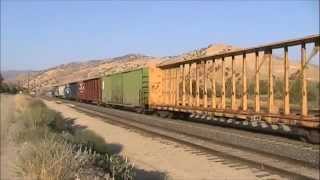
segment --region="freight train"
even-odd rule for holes
[[[148,111],[150,105],[155,105],[160,100],[161,94],[161,74],[160,69],[153,67],[147,67],[130,71],[122,72],[104,76],[87,79],[77,82],[73,82],[53,87],[52,91],[55,97],[71,100],[75,100],[80,102],[91,103],[99,105],[106,105],[114,107],[122,107],[140,112]]]
[[[94,103],[100,105],[133,110],[142,113],[154,113],[163,117],[177,117],[181,119],[189,119],[208,122],[224,126],[249,129],[261,132],[271,132],[297,136],[312,143],[320,143],[320,119],[319,103],[313,104],[309,101],[306,73],[306,68],[309,62],[320,50],[320,35],[313,35],[302,38],[284,41],[251,48],[233,50],[212,55],[172,61],[166,61],[158,65],[117,73],[56,86],[51,93],[57,97],[89,103]],[[297,72],[299,83],[299,87],[295,90],[299,97],[291,97],[290,88],[288,47],[298,46],[301,51],[301,65]],[[272,49],[283,49],[284,56],[283,61],[283,67],[276,71],[282,70],[283,85],[274,87],[274,81]],[[262,63],[267,66],[266,80],[262,83],[265,87],[260,87],[261,81],[260,76]],[[247,63],[254,63],[254,73],[248,79]],[[236,70],[236,57],[241,59],[241,72],[237,74]],[[307,57],[306,45],[314,45],[311,55]],[[283,93],[280,101],[278,97],[276,103],[275,92]],[[240,84],[235,83],[237,75],[241,79]],[[252,95],[249,92],[248,81],[250,81]],[[291,103],[292,99],[299,99],[298,102]],[[249,55],[253,61],[249,61]],[[261,89],[267,93],[262,93]]]
[[[164,104],[165,99],[163,94],[170,93],[164,91],[165,82],[164,78],[165,75],[162,70],[156,67],[145,67],[139,69],[111,74],[105,76],[88,79],[77,82],[73,82],[54,87],[52,93],[56,97],[87,103],[135,111],[139,113],[153,113],[166,118],[178,117],[184,119],[195,119],[215,122],[220,125],[258,130],[268,129],[283,133],[294,134],[311,143],[318,143],[319,122],[313,127],[306,126],[302,123],[291,124],[284,121],[274,122],[271,123],[262,119],[257,120],[248,115],[242,114],[239,116],[231,116],[226,113],[221,113],[218,108],[214,114],[211,110],[195,110],[195,108],[181,105],[182,95],[177,88],[179,84],[171,90],[176,96],[176,100],[177,106],[173,108],[171,107],[166,107]]]

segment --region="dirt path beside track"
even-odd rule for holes
[[[17,151],[16,147],[11,141],[9,131],[10,125],[9,121],[14,118],[13,117],[15,112],[15,99],[13,95],[9,95],[1,94],[0,96],[1,104],[1,108],[0,112],[1,116],[1,162],[0,170],[1,169],[0,179],[3,180],[10,180],[17,179],[14,174],[13,170],[14,164],[15,159],[16,161],[16,154],[15,152]]]
[[[86,127],[105,139],[106,142],[112,146],[117,145],[120,154],[127,156],[135,165],[135,166],[142,171],[137,172],[138,176],[138,179],[162,179],[166,176],[170,179],[185,179],[189,180],[208,179],[243,179],[247,180],[252,179],[286,179],[288,178],[279,175],[273,174],[263,170],[251,167],[244,163],[227,160],[221,157],[210,154],[196,148],[172,141],[159,137],[141,133],[132,129],[128,129],[110,124],[102,121],[100,118],[90,116],[84,113],[78,111],[64,104],[58,104],[53,101],[45,101],[48,107],[62,113],[62,115],[66,118],[74,119],[76,124]]]

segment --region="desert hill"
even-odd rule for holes
[[[45,89],[55,85],[64,84],[70,82],[79,81],[85,79],[101,76],[107,74],[128,70],[148,66],[152,64],[156,64],[160,62],[159,59],[152,57],[139,54],[129,54],[124,56],[113,58],[104,59],[98,60],[93,60],[85,62],[76,62],[65,64],[60,65],[55,67],[29,74],[29,87],[34,90]],[[25,73],[21,73],[16,76],[14,80],[16,82],[27,88],[28,84],[28,75]],[[12,79],[4,79],[12,82]]]
[[[84,62],[75,62],[67,64],[63,64],[55,67],[40,71],[29,73],[29,85],[31,89],[36,90],[49,88],[52,86],[100,76],[107,74],[139,68],[162,63],[168,61],[172,62],[177,61],[181,61],[192,58],[236,50],[241,48],[230,45],[220,44],[212,44],[206,47],[198,49],[175,56],[153,57],[140,54],[129,54],[119,57],[96,60],[92,60]],[[283,75],[283,60],[282,56],[272,55],[273,63],[273,76],[281,78]],[[306,70],[306,78],[311,81],[319,81],[319,66],[311,65]],[[249,79],[254,77],[255,57],[254,54],[247,54],[247,71]],[[27,88],[28,81],[26,72],[16,75],[14,79],[4,79],[7,80],[18,82]],[[242,68],[242,57],[236,55],[235,60],[235,69],[236,77],[239,81],[242,76],[240,76]],[[289,73],[294,79],[300,67],[299,61],[294,61],[290,60],[290,71]],[[226,78],[231,75],[231,58],[226,58],[225,64],[226,68]],[[261,79],[267,79],[267,63],[265,62],[262,66],[260,75]],[[216,71],[219,71],[220,66],[217,60]],[[263,59],[263,55],[261,54],[260,63]],[[217,73],[218,78],[222,74]]]

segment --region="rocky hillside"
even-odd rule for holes
[[[160,62],[160,59],[148,56],[137,54],[129,54],[124,56],[114,58],[97,60],[93,60],[85,62],[77,62],[66,64],[61,65],[41,71],[37,72],[29,73],[29,87],[32,89],[37,90],[50,87],[56,85],[92,78],[100,76],[111,73],[117,72],[148,66],[152,64],[156,64]],[[28,73],[21,73],[16,76],[14,81],[27,88],[28,86]],[[11,82],[12,82],[12,79],[4,79]]]
[[[35,90],[50,88],[52,86],[100,76],[107,74],[139,68],[166,62],[182,61],[187,59],[224,52],[236,50],[240,48],[229,45],[221,44],[213,44],[206,47],[175,56],[158,57],[154,57],[138,54],[130,54],[120,57],[97,60],[93,60],[85,62],[77,62],[61,65],[41,71],[29,73],[29,87]],[[283,59],[279,56],[273,55],[273,75],[276,77],[281,77],[283,70]],[[312,65],[307,68],[306,73],[307,79],[319,81],[319,66],[314,66]],[[254,76],[254,62],[255,58],[254,54],[247,54],[247,70],[249,78]],[[26,72],[15,75],[14,81],[19,83],[26,87],[28,86],[28,77]],[[294,76],[298,73],[300,65],[297,61],[290,61],[290,75],[294,78],[298,78]],[[242,65],[241,57],[235,57],[235,67],[236,77],[239,78],[241,73]],[[225,62],[226,68],[226,76],[231,75],[231,59],[227,58]],[[265,62],[261,67],[261,78],[267,78],[267,63]],[[218,60],[217,62],[216,71],[219,71],[220,66]],[[9,81],[13,79],[5,79]],[[217,76],[219,76],[218,72]]]

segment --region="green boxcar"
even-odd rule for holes
[[[111,93],[109,97],[110,99],[110,103],[118,104],[122,104],[123,102],[123,84],[122,82],[123,78],[121,74],[116,74],[110,77],[111,84],[110,82],[111,88]],[[108,86],[107,89],[108,91]]]
[[[142,68],[136,70],[125,72],[108,75],[102,78],[103,79],[102,84],[102,99],[103,103],[107,104],[124,106],[133,107],[146,107],[148,104],[148,90],[149,86],[148,81],[149,76],[148,75],[148,68]]]

